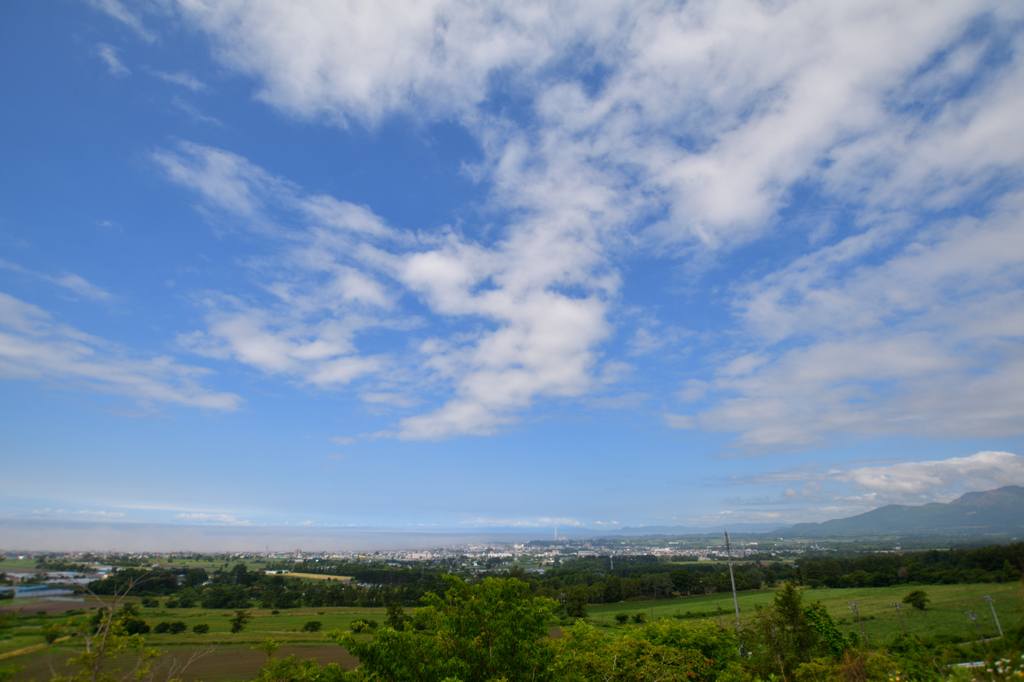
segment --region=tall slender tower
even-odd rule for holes
[[[554,527],[554,538],[557,542],[558,539],[557,526],[557,523]]]

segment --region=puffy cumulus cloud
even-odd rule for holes
[[[809,467],[767,473],[735,480],[739,483],[772,484],[799,482],[803,484],[801,491],[788,486],[781,495],[788,500],[803,505],[808,499],[820,502],[823,498],[829,500],[831,513],[855,513],[887,503],[916,504],[938,501],[948,501],[968,491],[982,491],[1010,485],[1024,485],[1024,457],[1008,452],[983,451],[966,457],[825,469]]]
[[[329,3],[313,0],[167,0],[164,5],[207,35],[221,63],[258,79],[261,99],[298,117],[372,126],[393,115],[461,122],[479,141],[485,159],[468,171],[491,189],[490,202],[512,216],[494,244],[483,245],[453,234],[415,236],[390,229],[367,208],[313,196],[228,152],[191,145],[156,155],[171,177],[203,194],[208,206],[287,242],[288,274],[265,285],[281,302],[276,308],[239,303],[217,307],[195,347],[328,386],[381,370],[355,351],[354,333],[388,321],[405,320],[401,298],[412,292],[438,320],[467,319],[482,324],[477,331],[434,334],[419,345],[418,381],[438,381],[448,392],[438,409],[402,419],[396,433],[409,439],[492,432],[541,397],[576,397],[594,389],[600,347],[612,334],[609,311],[621,292],[621,258],[640,249],[686,258],[695,271],[725,259],[731,249],[781,231],[804,230],[812,252],[734,291],[740,341],[714,373],[684,387],[683,396],[707,401],[694,413],[668,416],[671,426],[738,432],[752,450],[824,444],[835,434],[882,434],[926,431],[968,435],[1020,433],[1024,404],[1016,388],[1022,378],[1019,210],[1014,197],[991,198],[1019,185],[1024,139],[1020,117],[1024,63],[1013,57],[1020,48],[1021,4],[994,0],[785,2],[724,1],[566,3],[450,0]],[[847,214],[833,224],[809,208],[790,224],[785,210],[799,210],[800,191]],[[648,330],[633,335],[636,354],[656,352],[660,341]],[[938,209],[975,217],[934,224]]]
[[[897,7],[881,2],[786,3],[773,6],[751,1],[558,3],[449,0],[331,3],[314,0],[205,3],[182,0],[173,4],[185,19],[208,33],[222,62],[260,79],[263,99],[296,115],[373,124],[390,114],[461,119],[487,147],[491,177],[513,202],[543,203],[553,177],[581,196],[615,193],[614,201],[630,208],[626,222],[653,215],[665,216],[646,232],[657,243],[693,242],[717,248],[761,235],[795,182],[817,180],[842,193],[882,192],[875,174],[865,180],[864,169],[881,167],[908,182],[934,179],[936,160],[946,168],[946,183],[960,184],[981,161],[972,158],[967,168],[955,164],[985,144],[1012,164],[1014,152],[993,142],[1015,125],[1010,113],[1019,89],[1003,81],[1004,102],[991,108],[974,99],[927,122],[903,100],[950,100],[949,82],[974,76],[985,66],[964,36],[970,20],[989,15],[993,23],[1015,20],[1021,11],[1010,3],[906,2]],[[511,94],[529,99],[533,119],[525,129],[493,111],[492,100]]]
[[[167,403],[221,410],[236,410],[243,400],[235,394],[212,391],[203,387],[198,380],[212,372],[208,369],[180,364],[170,357],[164,356],[147,359],[130,358],[122,350],[106,341],[55,321],[42,309],[0,292],[0,377],[40,381],[56,385],[126,396],[144,405]]]
[[[218,56],[229,66],[264,80],[260,97],[279,108],[307,117],[326,114],[341,123],[351,119],[372,123],[397,110],[408,111],[423,107],[439,115],[468,110],[487,97],[490,73],[511,68],[539,69],[552,55],[551,43],[562,42],[556,34],[572,29],[542,3],[481,3],[441,0],[418,2],[395,0],[334,3],[311,0],[295,3],[278,0],[203,2],[185,0],[173,3],[184,18],[208,33],[216,43]]]
[[[884,500],[903,500],[915,498],[930,501],[942,495],[949,496],[949,491],[954,485],[966,490],[985,490],[1010,485],[1024,485],[1024,457],[1006,452],[995,452],[985,451],[966,457],[942,460],[900,463],[884,466],[861,467],[829,474],[829,478],[854,484],[858,490],[869,491]]]
[[[178,151],[159,150],[153,157],[173,180],[198,192],[210,212],[280,240],[278,256],[253,263],[266,297],[256,304],[233,295],[213,293],[203,298],[208,328],[179,336],[181,345],[206,356],[234,359],[271,374],[291,375],[321,387],[334,387],[365,378],[388,385],[436,385],[444,403],[433,412],[403,418],[396,433],[404,439],[437,439],[465,433],[489,433],[540,397],[579,397],[594,385],[595,345],[610,332],[605,316],[607,296],[618,282],[604,263],[581,216],[568,216],[562,232],[530,224],[489,248],[453,234],[421,237],[392,229],[368,209],[326,196],[307,196],[299,188],[230,153],[186,143]],[[423,341],[410,356],[361,355],[355,338],[361,333],[382,328],[407,331],[421,325],[400,303],[402,295],[415,294],[439,317],[476,320],[484,326],[472,333]],[[366,401],[410,406],[416,402],[394,390],[365,390]]]

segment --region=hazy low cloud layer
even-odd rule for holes
[[[252,527],[221,525],[157,524],[76,521],[0,520],[0,534],[4,539],[4,548],[9,551],[164,552],[262,552],[269,548],[273,552],[291,552],[298,548],[306,552],[377,550],[403,550],[458,546],[488,542],[524,542],[538,538],[535,530],[486,529],[482,530],[397,530],[392,528],[340,529],[304,528],[292,526],[270,526]]]

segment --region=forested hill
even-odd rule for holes
[[[888,505],[856,516],[819,523],[802,523],[777,533],[782,537],[837,537],[885,535],[932,534],[956,535],[969,534],[1009,534],[1024,538],[1024,486],[1007,486],[995,490],[968,493],[949,503],[932,503],[918,506]]]

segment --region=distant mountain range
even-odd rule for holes
[[[917,506],[901,505],[888,505],[855,516],[818,523],[803,523],[788,527],[778,524],[732,524],[718,528],[698,528],[682,526],[654,526],[628,527],[601,535],[641,537],[664,536],[708,536],[727,530],[732,534],[765,534],[785,538],[809,538],[911,535],[981,535],[994,534],[1024,537],[1024,486],[1007,486],[995,490],[967,493],[948,503],[931,503]]]
[[[787,538],[809,538],[924,534],[961,535],[1006,534],[1024,538],[1024,486],[1007,486],[998,489],[982,492],[970,492],[948,503],[931,503],[918,506],[889,505],[851,517],[818,523],[803,523],[772,533]]]

